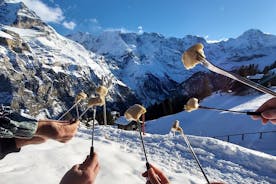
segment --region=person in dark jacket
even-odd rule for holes
[[[21,147],[31,144],[39,144],[51,139],[64,143],[68,141],[73,138],[77,131],[79,125],[79,121],[71,121],[43,120],[36,120],[32,118],[29,118],[14,112],[10,113],[0,111],[0,159],[3,159],[7,154],[20,151]],[[98,157],[95,152],[92,159],[89,155],[83,163],[74,165],[63,177],[60,183],[63,184],[83,184],[94,183],[100,168],[99,167]]]
[[[79,121],[67,121],[47,120],[49,119],[41,120],[37,120],[32,118],[26,117],[18,113],[14,112],[9,113],[1,111],[0,116],[0,159],[2,159],[8,154],[14,152],[19,152],[21,148],[26,145],[33,144],[39,144],[51,139],[64,143],[70,140],[76,134],[79,123]]]

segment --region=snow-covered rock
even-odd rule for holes
[[[45,108],[51,117],[56,117],[74,102],[74,96],[81,91],[83,91],[90,95],[94,94],[95,88],[102,83],[102,79],[104,78],[109,88],[109,93],[107,97],[107,103],[112,105],[116,110],[125,109],[134,102],[137,102],[135,95],[120,79],[116,78],[108,67],[103,57],[86,50],[83,46],[71,40],[60,35],[51,27],[42,21],[34,12],[30,10],[22,3],[18,3],[2,1],[0,5],[0,47],[1,77],[0,81],[1,85],[1,96],[6,96],[6,98],[1,98],[0,103],[10,104],[16,109],[29,110],[30,114],[35,116],[39,116],[41,110]],[[130,99],[129,105],[127,99]]]
[[[168,38],[156,33],[146,33],[141,34],[131,33],[125,33],[117,31],[108,31],[98,35],[92,35],[88,33],[77,33],[66,36],[80,43],[93,52],[104,55],[108,65],[116,77],[120,79],[136,93],[138,98],[147,106],[163,100],[172,96],[172,91],[176,89],[183,82],[191,77],[195,73],[199,71],[207,71],[204,67],[198,66],[191,70],[185,70],[180,60],[182,53],[188,48],[194,44],[200,42],[205,46],[205,54],[209,60],[220,67],[230,70],[237,69],[242,66],[247,66],[251,64],[258,64],[261,71],[266,66],[270,65],[276,60],[276,36],[263,33],[259,30],[252,30],[247,31],[237,38],[215,43],[207,43],[205,39],[196,36],[188,35],[183,38]],[[186,91],[187,87],[182,86],[181,91]],[[222,84],[211,84],[216,88]],[[197,93],[191,88],[187,91],[192,91],[192,93]]]

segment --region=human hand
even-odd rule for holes
[[[78,126],[79,126],[79,122],[78,120],[73,122],[71,121],[66,121],[48,120],[39,120],[38,123],[37,132],[36,130],[35,136],[44,137],[42,138],[49,139],[53,139],[63,143],[67,142],[71,139],[72,139],[75,134],[76,134]]]
[[[36,136],[30,139],[16,138],[15,139],[16,147],[19,149],[20,148],[27,145],[34,144],[40,144],[46,142],[47,139],[43,137]]]
[[[143,173],[142,175],[143,177],[147,177],[147,181],[146,184],[168,184],[170,183],[168,179],[163,173],[162,171],[150,164],[150,169]]]
[[[261,112],[261,116],[252,116],[252,119],[257,120],[261,119],[263,124],[267,124],[269,120],[272,124],[276,124],[276,98],[271,98],[271,99],[267,101],[256,110],[256,112]]]
[[[60,183],[61,184],[93,184],[95,181],[100,168],[99,166],[98,157],[96,153],[95,152],[92,159],[90,156],[87,156],[86,160],[81,164],[74,165],[63,177]]]

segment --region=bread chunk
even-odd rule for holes
[[[179,126],[179,122],[177,119],[173,124],[171,128],[171,131],[174,132],[182,132],[183,131],[181,127]]]
[[[98,97],[90,98],[88,102],[88,106],[90,107],[95,106],[103,106],[105,103],[105,101],[103,97],[99,96]]]
[[[185,106],[184,104],[184,109],[188,112],[190,112],[198,109],[199,108],[198,99],[196,98],[190,98],[186,104]]]
[[[133,121],[138,121],[141,116],[142,115],[146,113],[146,108],[138,104],[136,104],[128,108],[124,114],[125,118],[130,121],[135,120]]]
[[[182,56],[182,61],[186,69],[190,69],[194,67],[201,62],[200,61],[199,59],[198,61],[198,53],[202,55],[205,59],[205,55],[203,49],[204,48],[203,44],[199,43],[198,43],[194,45],[187,50],[186,50]]]
[[[96,89],[96,93],[101,96],[104,97],[107,95],[108,91],[108,89],[104,86],[100,86]]]
[[[78,93],[75,99],[75,102],[80,102],[78,101],[83,100],[87,98],[87,94],[83,92],[79,92],[81,93]]]

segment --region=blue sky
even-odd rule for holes
[[[44,20],[56,29],[60,33],[64,35],[78,31],[96,33],[106,30],[120,29],[125,31],[136,32],[157,32],[167,37],[171,36],[181,38],[188,34],[201,36],[211,40],[217,40],[225,38],[234,38],[240,35],[245,31],[252,28],[276,35],[276,0],[197,0],[193,1],[183,0],[22,0],[28,5]]]

